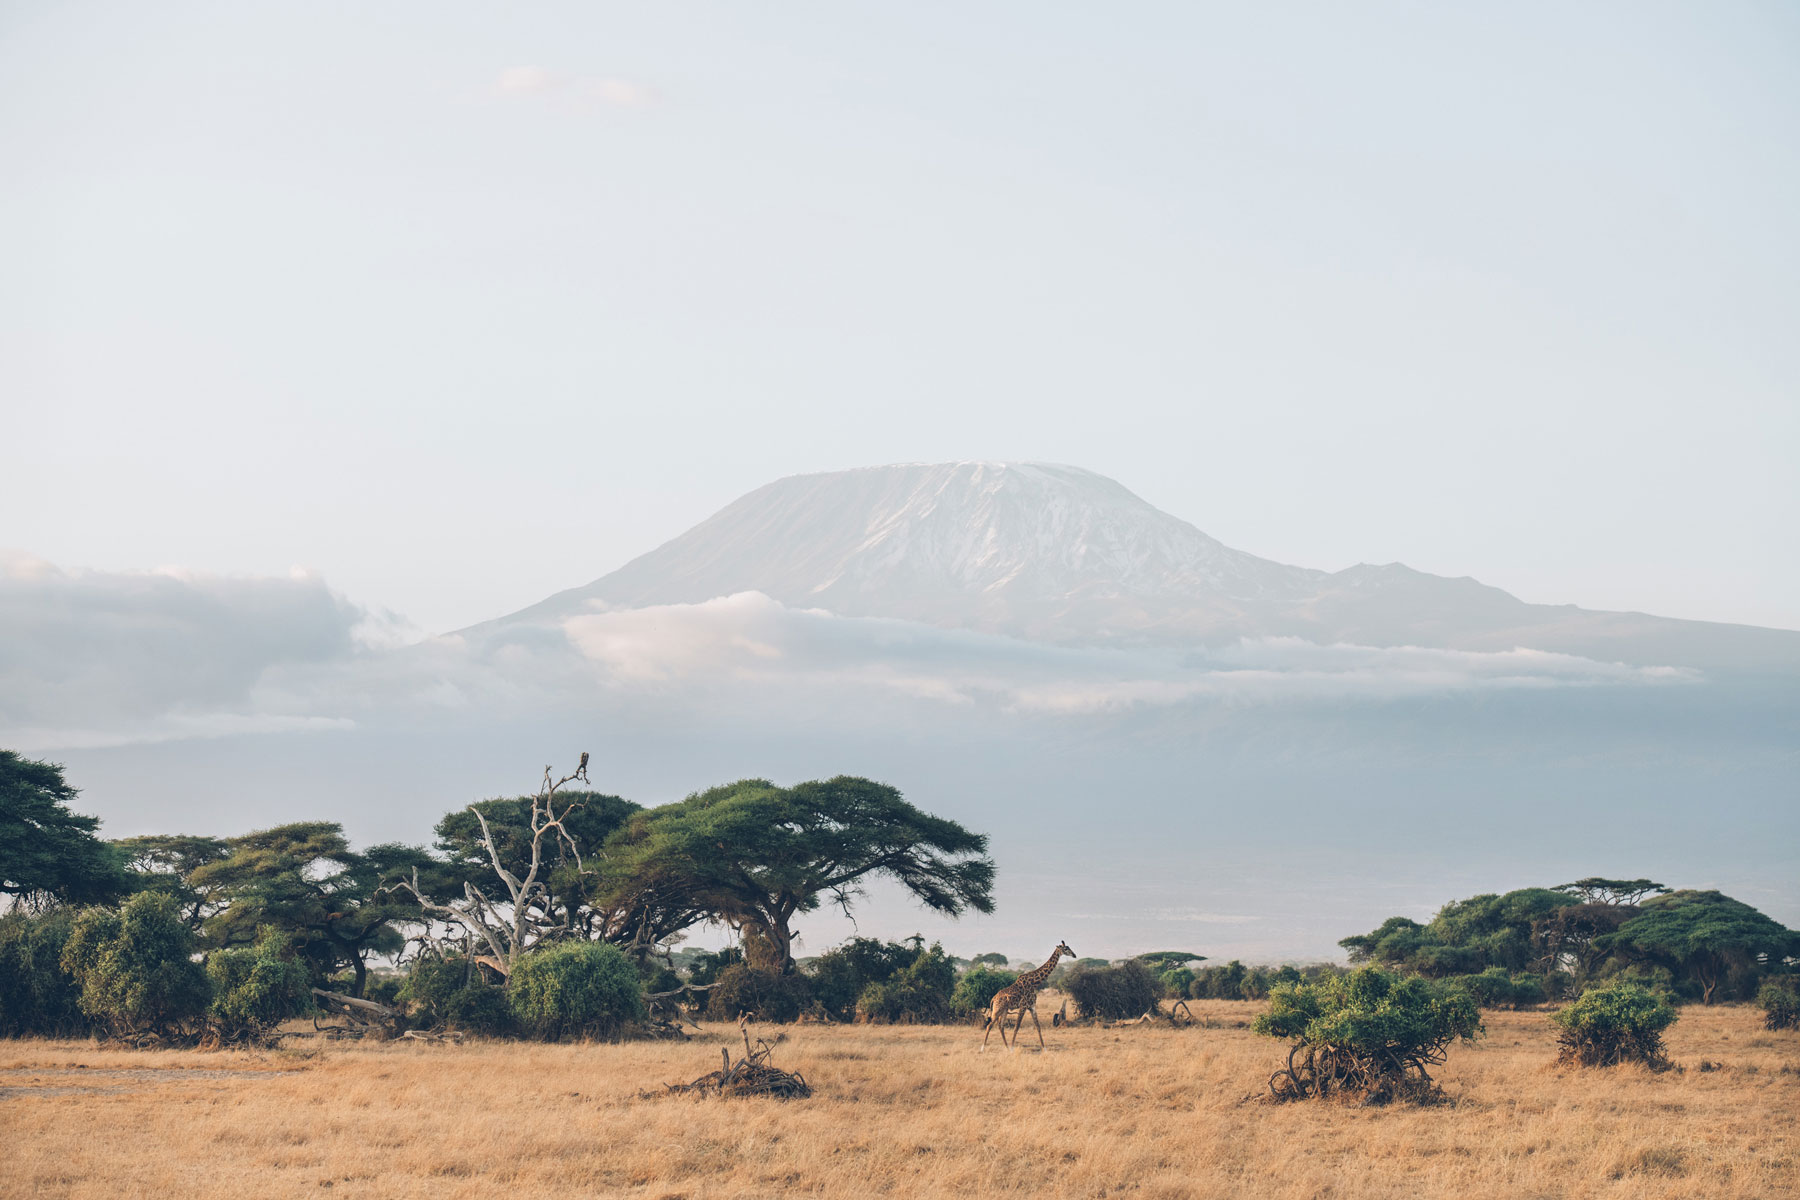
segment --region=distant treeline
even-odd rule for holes
[[[885,875],[936,912],[990,911],[994,868],[983,836],[916,809],[889,786],[853,776],[783,787],[743,780],[652,809],[586,788],[586,762],[531,795],[490,800],[444,814],[429,847],[391,843],[354,851],[335,822],[296,822],[232,838],[182,834],[101,840],[97,820],[70,810],[76,795],[58,767],[0,750],[0,895],[11,897],[0,923],[0,1033],[247,1038],[309,1008],[315,988],[385,1005],[416,1026],[547,1037],[611,1035],[635,1024],[692,1014],[784,1020],[947,1021],[978,1013],[1015,975],[997,951],[965,964],[918,937],[897,943],[859,937],[803,963],[793,956],[793,920],[827,902],[850,912],[864,880]],[[1399,917],[1342,942],[1352,961],[1457,984],[1482,1006],[1521,1006],[1575,995],[1592,982],[1621,979],[1691,1000],[1747,999],[1767,977],[1791,975],[1800,939],[1759,911],[1714,891],[1671,891],[1655,881],[1594,879],[1451,902],[1427,925]],[[1340,967],[1207,965],[1201,953],[1161,951],[1119,963],[1082,959],[1053,976],[1087,1016],[1131,1018],[1165,998],[1252,1000],[1339,974]],[[678,947],[688,930],[705,923],[733,928],[738,944],[718,952]]]

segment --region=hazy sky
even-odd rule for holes
[[[1529,599],[1800,627],[1800,83],[1800,10],[1788,3],[1663,5],[709,4],[83,4],[0,4],[0,544],[70,566],[279,574],[304,565],[353,598],[447,630],[597,577],[777,475],[893,461],[977,458],[1069,461],[1107,474],[1235,547],[1316,568],[1395,560],[1447,575],[1472,574]]]

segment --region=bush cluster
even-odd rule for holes
[[[937,943],[926,949],[920,949],[910,963],[885,980],[869,984],[858,998],[856,1008],[858,1019],[876,1023],[931,1023],[946,1020],[951,1012],[951,998],[956,979],[954,966]]]
[[[1585,990],[1577,1000],[1551,1016],[1552,1022],[1561,1029],[1558,1039],[1561,1049],[1559,1061],[1583,1066],[1604,1067],[1636,1061],[1658,1070],[1670,1067],[1662,1043],[1662,1033],[1678,1019],[1674,1008],[1665,997],[1632,983],[1617,982]]]

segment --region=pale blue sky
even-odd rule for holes
[[[214,5],[0,3],[0,544],[68,565],[275,573],[304,564],[353,597],[441,630],[487,618],[600,575],[777,475],[891,461],[978,458],[1070,461],[1107,474],[1235,547],[1316,568],[1388,560],[1501,585],[1527,599],[1800,627],[1800,219],[1800,11],[1788,3],[1659,5],[546,4]]]

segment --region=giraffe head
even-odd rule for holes
[[[1071,958],[1077,957],[1075,952],[1067,945],[1066,941],[1060,941],[1052,957],[1059,958],[1064,955],[1066,955]]]

